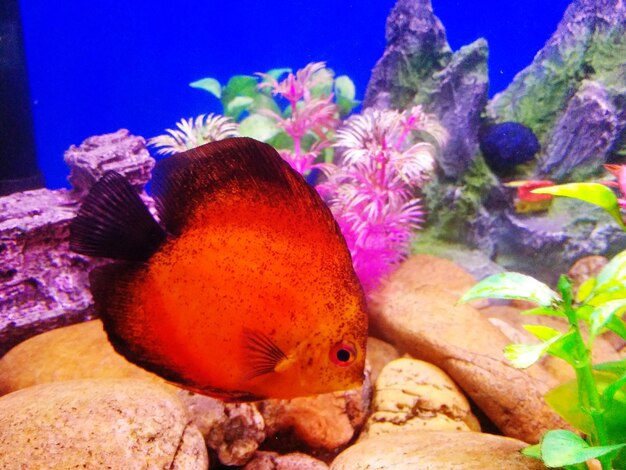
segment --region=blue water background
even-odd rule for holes
[[[62,160],[63,152],[72,144],[80,144],[86,137],[127,128],[134,134],[152,138],[181,118],[222,111],[219,102],[208,93],[188,87],[189,82],[209,76],[214,77],[225,83],[230,76],[284,67],[299,68],[313,61],[324,61],[339,74],[347,74],[355,81],[358,98],[362,98],[372,69],[384,50],[385,22],[395,0],[377,0],[258,1],[250,0],[197,1],[121,0],[95,1],[73,0],[22,0],[21,5],[34,114],[39,164],[50,188],[66,186],[67,169]],[[434,11],[446,28],[449,43],[454,50],[483,36],[489,41],[490,95],[505,88],[515,74],[528,65],[555,29],[569,2],[565,0],[473,0],[465,1],[433,0]]]

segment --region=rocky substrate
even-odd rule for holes
[[[368,343],[368,369],[362,389],[288,400],[267,400],[255,403],[229,404],[182,390],[126,361],[112,349],[98,319],[63,327],[36,336],[16,346],[0,360],[0,468],[104,468],[156,468],[203,469],[230,466],[247,469],[421,469],[440,468],[485,469],[542,469],[540,462],[518,453],[528,443],[535,443],[547,429],[568,427],[542,400],[542,395],[555,384],[571,378],[565,365],[549,359],[524,372],[513,368],[502,357],[502,347],[513,341],[526,340],[519,313],[523,306],[457,305],[458,297],[476,281],[464,270],[448,260],[419,254],[404,262],[378,292],[372,305],[372,336]],[[599,360],[617,359],[616,346],[599,338]],[[577,272],[585,273],[591,268],[577,267]]]

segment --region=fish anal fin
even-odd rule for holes
[[[124,176],[110,170],[93,186],[84,201],[77,215],[70,224],[70,249],[78,253],[93,256],[132,261],[145,261],[158,249],[165,239],[165,232],[154,219],[137,193]]]

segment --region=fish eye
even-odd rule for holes
[[[329,354],[331,362],[339,366],[344,367],[350,365],[356,358],[356,349],[352,344],[344,342],[339,342],[332,347]]]

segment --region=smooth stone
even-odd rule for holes
[[[509,339],[482,314],[476,309],[466,304],[457,304],[458,297],[444,288],[423,285],[394,291],[394,296],[382,294],[385,301],[378,310],[371,312],[371,323],[373,331],[413,357],[427,361],[443,369],[471,398],[505,435],[533,443],[538,442],[544,432],[550,429],[567,427],[566,423],[544,402],[543,395],[558,382],[545,370],[537,365],[525,370],[516,369],[507,362],[502,353],[505,346],[510,343]]]
[[[330,465],[330,470],[440,470],[444,469],[465,470],[539,470],[545,468],[539,460],[524,456],[518,451],[526,446],[524,442],[504,437],[474,432],[418,431],[378,436],[361,441],[342,452]]]
[[[447,259],[426,254],[417,254],[411,256],[401,263],[394,272],[389,275],[382,283],[380,288],[371,294],[370,308],[375,315],[380,310],[387,299],[392,298],[408,289],[424,286],[436,286],[459,298],[473,286],[477,281],[472,275],[455,263]],[[487,306],[487,301],[478,301],[472,305]]]
[[[367,346],[366,359],[370,367],[371,372],[370,375],[372,383],[375,383],[382,369],[390,362],[400,357],[400,352],[392,345],[375,337],[368,337]]]
[[[372,437],[379,435],[417,430],[450,431],[480,431],[480,424],[471,411],[469,403],[461,391],[452,380],[439,368],[426,362],[410,358],[399,358],[386,365],[375,383],[372,410],[360,439]]]
[[[0,397],[0,468],[15,468],[16,463],[29,468],[117,468],[122,469],[171,468],[204,470],[208,468],[208,455],[202,436],[196,427],[190,424],[184,407],[178,399],[160,386],[133,379],[93,379],[50,383],[29,387]]]
[[[328,466],[325,463],[306,454],[296,452],[283,455],[273,452],[260,452],[256,453],[253,459],[243,467],[243,470],[328,470]]]
[[[0,358],[0,395],[42,383],[91,378],[135,378],[169,387],[174,392],[177,388],[168,384],[161,378],[129,362],[115,351],[108,340],[100,319],[90,321],[52,330],[29,339],[16,346]]]

